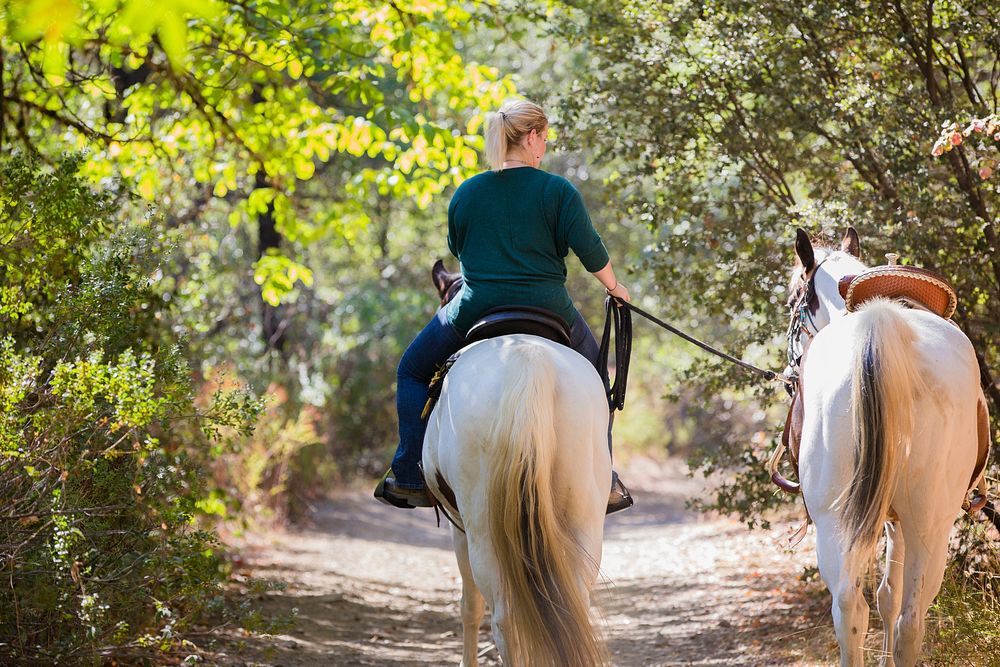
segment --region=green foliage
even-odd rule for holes
[[[32,308],[52,304],[61,282],[75,279],[73,272],[78,270],[80,252],[87,242],[107,230],[105,217],[112,204],[112,195],[93,193],[75,177],[81,162],[76,158],[62,158],[51,172],[40,175],[29,162],[17,160],[0,163],[0,183],[5,184],[0,199],[0,248],[3,254],[3,264],[0,268],[0,316],[15,326],[30,328],[40,323]],[[41,198],[31,196],[38,190],[44,190],[51,197]],[[80,215],[81,211],[89,211],[88,216]]]
[[[329,487],[329,476],[337,471],[325,451],[316,430],[318,415],[311,409],[292,411],[275,402],[261,416],[252,436],[234,439],[231,446],[223,448],[215,455],[216,489],[198,505],[206,512],[224,518],[237,530],[245,528],[260,530],[285,521],[299,512],[309,499],[318,495]]]
[[[221,6],[213,0],[173,0],[151,4],[142,0],[97,0],[91,2],[39,0],[13,4],[9,15],[14,40],[30,42],[42,38],[43,70],[48,79],[62,82],[66,71],[66,58],[70,46],[77,46],[96,36],[88,31],[91,26],[83,20],[91,12],[105,19],[105,37],[109,43],[121,48],[134,51],[148,46],[155,35],[172,63],[181,63],[187,53],[187,17],[213,18],[220,13]]]
[[[164,264],[154,280],[170,307],[171,328],[190,340],[190,355],[204,378],[229,369],[262,392],[284,387],[289,395],[274,423],[300,424],[303,404],[322,408],[314,424],[327,451],[350,458],[394,442],[393,381],[399,353],[428,316],[433,302],[425,275],[433,258],[443,253],[444,192],[477,170],[484,113],[514,91],[510,78],[466,55],[479,30],[493,21],[492,9],[439,2],[216,2],[201,11],[184,2],[168,0],[128,36],[132,0],[69,0],[70,13],[56,15],[50,2],[34,2],[0,14],[4,98],[9,119],[0,125],[0,147],[14,146],[49,157],[73,147],[89,150],[83,173],[96,180],[122,175],[143,201],[155,203],[165,220]],[[168,52],[161,26],[182,16],[186,27],[183,54]],[[254,467],[257,448],[245,440],[247,460],[229,468]],[[243,479],[229,479],[219,466],[217,483],[235,492]],[[56,66],[47,57],[55,47],[64,55]],[[314,460],[317,444],[300,452]],[[303,474],[314,475],[318,466],[304,465]],[[371,307],[374,298],[390,312]]]
[[[278,234],[295,244],[356,235],[371,221],[362,202],[373,195],[410,200],[423,209],[442,191],[471,173],[476,167],[483,113],[514,91],[509,80],[492,68],[462,59],[457,46],[463,37],[473,35],[478,19],[463,6],[438,0],[396,3],[287,1],[195,3],[179,0],[151,4],[134,0],[72,0],[57,7],[47,0],[38,0],[0,13],[4,100],[10,123],[0,123],[0,141],[51,156],[68,149],[92,151],[84,169],[94,179],[117,174],[129,179],[143,199],[173,208],[201,208],[214,200],[225,202],[231,223],[271,214]],[[308,273],[298,261],[281,263],[267,255],[256,269],[268,303],[285,298],[300,279],[308,288]],[[309,183],[329,172],[337,172],[338,188],[324,187],[323,206],[312,205]]]
[[[1000,413],[1000,266],[996,184],[979,173],[992,149],[970,141],[938,157],[932,155],[936,129],[961,118],[986,118],[1000,102],[990,76],[1000,57],[996,3],[968,0],[933,4],[873,2],[846,10],[840,2],[812,3],[806,8],[781,2],[723,1],[662,3],[634,0],[629,2],[565,3],[553,22],[553,34],[589,48],[590,60],[561,105],[575,143],[615,161],[611,179],[625,216],[649,225],[655,240],[644,267],[656,277],[660,312],[687,313],[717,345],[763,359],[768,366],[783,365],[786,277],[791,264],[794,225],[833,236],[850,222],[860,230],[865,261],[878,265],[884,252],[896,251],[909,263],[943,272],[959,292],[958,322],[975,344],[994,417]],[[724,488],[715,507],[739,511],[766,506],[755,482],[760,459],[748,441],[741,455],[728,447],[711,447],[699,461],[707,469],[734,466],[748,484]],[[717,397],[730,388],[748,388],[753,380],[723,365],[693,366],[682,382]],[[778,403],[769,388],[754,391],[763,405]],[[776,433],[782,417],[775,411],[762,427]]]
[[[66,160],[50,172],[22,159],[13,159],[0,168],[18,177],[0,181],[0,199],[17,204],[0,209],[0,274],[4,288],[17,284],[19,301],[29,307],[0,312],[7,334],[0,343],[0,515],[1,561],[9,584],[0,595],[0,635],[10,639],[3,648],[5,659],[56,662],[79,661],[123,644],[170,649],[178,633],[219,603],[223,578],[215,535],[197,527],[198,503],[204,493],[205,442],[199,431],[246,424],[256,416],[250,399],[221,394],[206,410],[195,405],[187,362],[161,323],[160,301],[148,276],[154,268],[144,232],[125,229],[109,235],[108,207],[72,173],[77,161]],[[42,262],[22,262],[21,249],[36,242]],[[26,313],[31,315],[31,328],[22,327]],[[50,264],[61,269],[44,276]]]
[[[1000,570],[1000,556],[988,530],[980,525],[973,525],[963,532],[961,542],[956,551],[956,558],[949,564],[942,587],[931,609],[928,621],[927,652],[928,664],[941,665],[974,664],[993,665],[1000,664],[1000,615],[1000,581],[997,574]]]
[[[692,471],[696,470],[708,478],[714,478],[713,493],[711,497],[697,497],[689,500],[689,506],[701,511],[734,514],[750,528],[760,527],[767,530],[770,526],[769,511],[786,504],[789,498],[774,486],[765,468],[771,451],[763,445],[774,446],[772,439],[764,438],[761,431],[753,438],[748,438],[753,444],[748,448],[739,437],[745,432],[740,422],[733,423],[734,416],[727,412],[722,419],[715,421],[707,419],[702,420],[709,430],[708,435],[715,431],[715,439],[706,438],[696,443],[694,452],[687,460]],[[792,477],[794,473],[785,472]]]

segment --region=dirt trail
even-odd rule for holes
[[[806,594],[798,578],[805,566],[816,564],[811,536],[789,555],[774,542],[793,526],[780,523],[772,532],[749,531],[741,524],[722,518],[706,518],[684,508],[684,500],[700,490],[699,482],[684,477],[682,463],[633,460],[624,475],[638,501],[633,509],[608,517],[602,569],[604,577],[594,599],[602,614],[615,665],[796,665],[827,664],[835,649],[824,596]],[[339,666],[375,665],[458,664],[460,660],[459,578],[447,525],[436,528],[432,511],[401,511],[378,504],[363,490],[340,494],[316,507],[309,527],[248,540],[244,553],[253,575],[290,582],[286,590],[267,594],[261,602],[266,613],[298,613],[297,626],[286,635],[230,641],[216,659],[226,665]],[[484,665],[499,665],[488,634],[488,615],[479,635]]]

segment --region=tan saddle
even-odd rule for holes
[[[845,300],[847,311],[853,312],[864,303],[875,297],[895,299],[908,306],[927,310],[949,320],[957,307],[957,298],[953,289],[942,277],[930,271],[894,264],[895,256],[890,256],[890,264],[871,268],[857,275],[844,276],[839,283],[840,294]],[[772,455],[768,465],[772,481],[781,489],[791,493],[800,493],[799,484],[786,479],[777,470],[783,452],[787,451],[798,480],[798,460],[804,416],[801,386],[799,382],[787,415],[780,445]],[[986,488],[984,474],[991,443],[990,423],[985,398],[981,395],[977,407],[978,429],[978,447],[977,460],[969,486],[970,490],[977,489],[972,499],[965,504],[970,513],[982,509],[986,501]]]
[[[957,297],[952,287],[939,275],[930,271],[913,267],[891,264],[869,268],[860,274],[844,276],[839,282],[839,291],[845,301],[847,312],[853,312],[863,304],[873,298],[879,297],[900,300],[907,304],[933,312],[946,319],[950,319],[957,308]]]

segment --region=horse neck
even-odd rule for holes
[[[848,275],[856,275],[865,270],[866,266],[852,256],[840,251],[833,251],[824,259],[815,281],[815,288],[819,306],[817,319],[823,322],[822,326],[840,318],[847,314],[845,302],[839,291],[839,283],[841,278]]]

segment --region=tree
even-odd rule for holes
[[[579,128],[578,143],[616,158],[624,215],[646,221],[657,240],[647,264],[659,281],[662,308],[668,312],[693,312],[733,349],[770,349],[769,359],[781,358],[786,273],[790,265],[791,231],[797,224],[815,232],[841,233],[848,223],[861,230],[866,260],[879,264],[882,252],[898,251],[906,262],[943,272],[958,290],[960,309],[956,319],[974,343],[994,416],[1000,415],[1000,250],[995,182],[984,181],[964,145],[937,159],[930,154],[939,126],[995,112],[1000,98],[996,73],[1000,63],[1000,13],[994,2],[927,2],[813,3],[805,7],[779,2],[738,1],[655,3],[636,0],[623,3],[564,3],[569,13],[553,28],[562,36],[589,45],[593,62],[565,97],[565,110]],[[746,386],[747,380],[732,369],[715,368],[702,379],[714,394],[729,386]],[[727,461],[737,467],[756,466],[759,456],[740,446]],[[759,485],[757,498],[763,502],[767,486]]]
[[[76,0],[66,3],[10,3],[0,17],[1,147],[51,157],[67,149],[92,151],[84,171],[95,179],[117,174],[131,180],[142,197],[176,213],[182,220],[195,218],[217,199],[227,202],[232,224],[254,219],[259,227],[254,277],[264,301],[272,306],[293,295],[295,284],[310,285],[312,274],[285,242],[357,234],[370,220],[361,202],[373,194],[414,200],[420,207],[475,168],[482,113],[513,91],[510,82],[491,68],[462,60],[455,44],[474,30],[478,18],[463,6],[437,1],[371,3],[353,0],[330,7],[327,2],[247,1],[195,2],[176,0],[153,5],[137,0]],[[341,172],[342,191],[326,193],[323,207],[314,206],[303,196],[315,175],[328,170]],[[264,312],[263,338],[271,344],[281,339],[280,315]]]
[[[173,329],[189,337],[192,366],[206,376],[228,366],[262,393],[275,385],[290,401],[280,418],[297,422],[302,404],[324,405],[322,437],[333,451],[356,453],[391,438],[393,371],[400,352],[433,301],[424,286],[424,266],[413,257],[441,253],[442,194],[477,169],[483,112],[514,91],[509,78],[463,56],[463,44],[495,19],[489,6],[426,2],[208,2],[173,0],[155,4],[126,0],[69,0],[70,13],[56,13],[52,2],[7,3],[0,17],[4,130],[0,128],[0,147],[52,159],[65,149],[84,148],[90,152],[82,171],[96,181],[120,174],[160,215],[170,239],[157,287],[170,303]],[[323,466],[304,465],[311,475]]]

